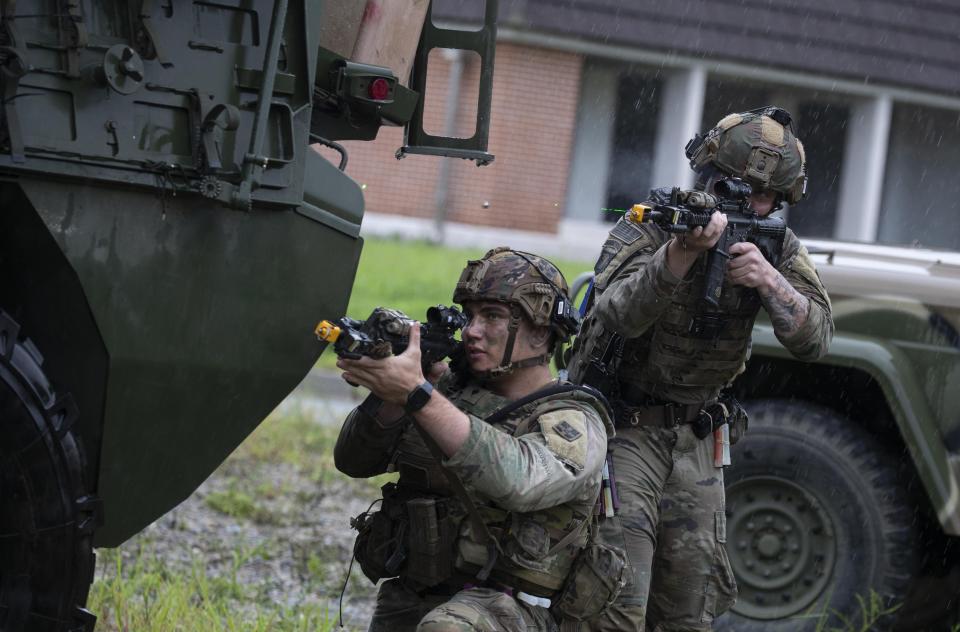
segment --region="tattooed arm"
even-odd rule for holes
[[[747,242],[741,242],[732,245],[729,250],[732,257],[727,272],[731,282],[735,284],[755,288],[759,294],[762,302],[770,316],[777,337],[788,338],[800,330],[807,320],[810,308],[809,300],[794,288],[786,278],[766,260],[754,244]]]
[[[770,316],[777,338],[798,359],[809,361],[817,360],[827,353],[834,329],[830,301],[808,254],[793,234],[788,232],[789,244],[785,245],[784,263],[778,268],[774,268],[762,255],[753,244],[743,243],[731,245],[730,252],[734,257],[728,265],[728,276],[733,283],[757,289],[763,304]]]
[[[763,304],[771,319],[775,331],[779,336],[789,337],[797,332],[807,320],[810,309],[810,301],[799,292],[775,269],[771,267],[770,283],[757,288]]]

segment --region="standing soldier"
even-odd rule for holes
[[[736,404],[718,406],[722,392],[745,367],[754,320],[761,306],[769,313],[777,338],[797,358],[811,362],[826,354],[833,330],[830,302],[806,249],[788,228],[778,262],[770,263],[752,242],[733,244],[718,307],[703,306],[706,252],[716,244],[727,226],[727,216],[715,211],[706,226],[676,237],[654,225],[621,219],[610,233],[596,266],[591,309],[575,345],[570,365],[571,380],[600,387],[615,409],[616,438],[611,441],[614,475],[620,499],[620,514],[604,523],[600,533],[606,541],[625,546],[631,569],[627,585],[614,607],[591,624],[594,630],[711,630],[713,620],[735,603],[736,585],[726,553],[723,472],[714,459],[713,421],[718,416],[746,423]],[[698,177],[697,190],[711,193],[720,178],[741,178],[752,187],[749,207],[762,218],[784,203],[795,204],[806,194],[805,150],[792,131],[789,114],[780,108],[769,107],[724,117],[712,130],[688,143],[687,154]],[[680,195],[692,201],[706,199],[703,193]]]
[[[547,365],[553,345],[576,332],[577,320],[569,304],[567,285],[557,267],[533,254],[498,248],[466,266],[452,296],[470,320],[462,332],[465,367],[443,374],[434,390],[421,371],[418,329],[403,354],[382,359],[338,360],[346,379],[370,388],[372,395],[348,416],[335,447],[336,467],[352,477],[370,477],[388,471],[399,471],[399,482],[386,484],[380,511],[354,519],[360,531],[355,555],[368,579],[393,578],[381,583],[370,631],[401,632],[407,630],[556,630],[560,615],[578,617],[597,604],[577,604],[577,590],[562,591],[576,559],[587,544],[605,456],[610,415],[594,391],[553,380]],[[601,605],[612,596],[601,591],[592,596]],[[619,574],[610,588],[618,589]]]

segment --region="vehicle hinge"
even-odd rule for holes
[[[494,161],[494,156],[487,153],[492,95],[492,86],[497,25],[498,0],[487,0],[483,27],[477,31],[470,31],[437,27],[433,21],[433,2],[428,10],[411,77],[411,88],[421,96],[412,119],[406,127],[404,146],[397,151],[397,159],[409,154],[420,154],[457,157],[475,161],[479,167]],[[479,55],[481,65],[475,131],[474,135],[468,138],[432,135],[426,132],[423,125],[427,67],[430,53],[435,47],[474,52]]]

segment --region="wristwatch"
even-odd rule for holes
[[[434,390],[432,384],[428,381],[424,381],[410,392],[404,406],[404,410],[407,414],[411,414],[419,410],[425,406],[430,399]]]

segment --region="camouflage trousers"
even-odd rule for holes
[[[606,631],[651,630],[655,632],[711,630],[713,619],[734,604],[737,589],[725,548],[725,512],[723,470],[714,466],[712,435],[703,440],[697,439],[689,424],[672,429],[646,427],[619,429],[610,445],[613,455],[614,473],[621,504],[617,517],[603,521],[600,533],[601,539],[625,549],[630,565],[627,584],[617,601],[603,617],[589,622],[588,629]]]
[[[420,595],[406,587],[398,579],[383,582],[378,592],[375,610],[369,626],[369,632],[404,632],[416,630],[422,632],[556,632],[558,627],[548,610],[528,605],[501,591],[485,588],[472,588],[463,590],[453,595]]]

